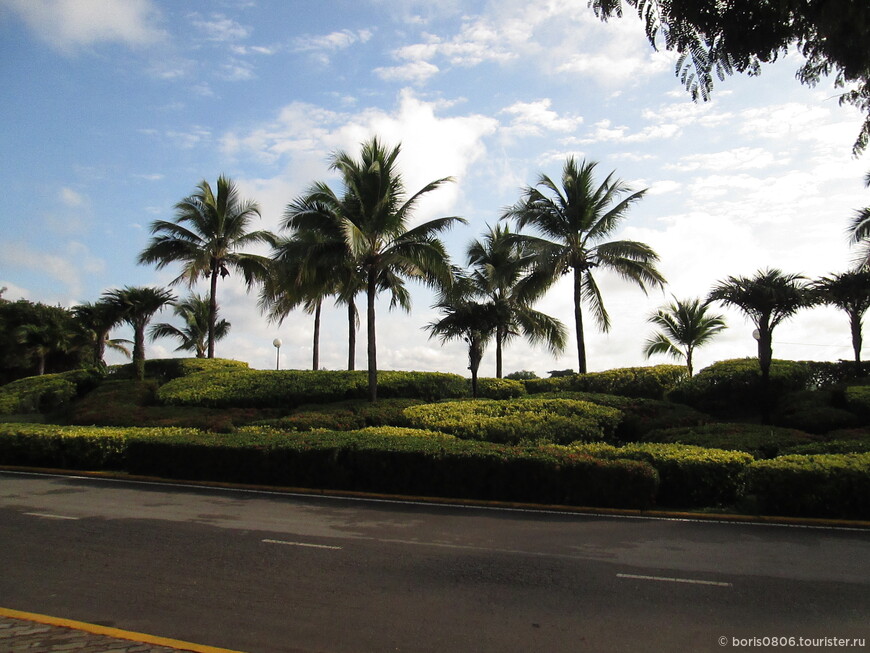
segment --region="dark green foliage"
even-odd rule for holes
[[[744,358],[718,362],[700,371],[696,376],[686,380],[670,394],[671,400],[687,404],[705,412],[732,417],[736,414],[748,415],[758,413],[761,409],[761,373],[757,358]],[[812,377],[811,371],[804,362],[772,360],[770,371],[769,398],[774,407],[786,393],[810,389]]]
[[[845,388],[845,400],[847,408],[864,420],[870,420],[870,386],[864,385],[857,385]]]
[[[649,442],[677,443],[705,447],[748,452],[757,458],[774,458],[785,448],[818,441],[820,437],[793,429],[755,424],[729,423],[715,423],[696,427],[687,427],[656,430],[647,434],[644,439]]]
[[[809,369],[810,378],[808,388],[827,388],[870,375],[870,363],[862,363],[860,375],[854,362],[841,360],[836,362],[826,361],[806,361],[802,363]]]
[[[503,377],[509,380],[514,380],[521,381],[534,379],[538,378],[535,372],[524,370],[516,371],[508,374]]]
[[[576,441],[598,441],[612,438],[622,415],[619,410],[581,401],[562,399],[539,399],[525,398],[501,401],[483,400],[461,401],[422,405],[406,409],[405,414],[414,427],[448,432],[462,439],[479,440],[502,443],[537,442],[564,444]]]
[[[836,517],[866,519],[870,518],[870,453],[863,454],[791,455],[769,460],[755,461],[747,470],[748,491],[756,495],[759,508],[767,514],[778,514],[817,517]]]
[[[81,468],[122,468],[131,473],[177,478],[435,496],[626,508],[649,508],[653,503],[659,480],[654,468],[644,462],[622,460],[599,460],[576,453],[463,441],[424,433],[419,437],[393,430],[288,434],[264,428],[249,428],[235,434],[213,434],[187,429],[119,429],[0,424],[0,464],[27,464]]]
[[[365,397],[368,391],[366,373],[354,371],[287,371],[227,370],[195,374],[175,379],[162,386],[158,392],[158,400],[166,404],[184,406],[223,407],[262,407],[289,410],[304,403],[325,403]],[[394,397],[434,400],[465,396],[468,392],[467,381],[458,375],[426,372],[379,372],[379,396],[387,398]]]
[[[586,401],[620,410],[624,415],[616,430],[615,439],[619,442],[629,442],[641,440],[645,434],[653,430],[678,427],[699,426],[710,421],[709,416],[685,405],[665,401],[641,398],[635,398],[597,393],[577,392],[552,392],[531,395],[532,398],[567,399]]]
[[[492,378],[480,378],[478,381],[478,397],[488,399],[508,399],[523,396],[527,394],[524,384],[517,380]]]
[[[61,373],[22,378],[0,387],[0,414],[27,413],[50,413],[61,409],[68,405],[73,399],[95,387],[102,377],[100,371],[79,369]]]
[[[200,372],[208,372],[242,370],[249,370],[249,365],[244,362],[226,359],[179,358],[145,360],[145,377],[151,379],[155,379],[160,385],[171,380]],[[135,377],[135,369],[133,363],[124,365],[113,366],[110,371],[110,377],[124,379],[131,379]]]
[[[656,500],[657,505],[677,507],[702,507],[731,504],[742,495],[744,470],[754,459],[747,453],[673,444],[637,443],[619,447],[604,444],[574,445],[573,450],[606,459],[632,459],[649,463],[658,471],[660,479],[659,493]]]
[[[783,398],[773,420],[776,425],[797,429],[811,433],[822,434],[838,429],[849,428],[858,426],[860,421],[856,414],[832,405],[834,393],[830,391],[820,390],[818,391],[806,391],[790,394]]]
[[[531,394],[559,391],[588,392],[654,399],[661,399],[687,377],[686,367],[675,365],[658,365],[656,366],[615,369],[609,371],[557,377],[546,379],[535,379],[524,381],[527,391]]]

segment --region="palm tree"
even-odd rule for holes
[[[23,324],[15,330],[16,341],[37,358],[37,372],[40,376],[45,374],[46,359],[49,355],[56,352],[63,353],[69,351],[72,346],[75,335],[66,326],[55,320],[40,324]]]
[[[643,351],[647,358],[655,354],[664,354],[674,358],[685,360],[689,376],[693,376],[693,353],[696,348],[708,342],[726,327],[723,316],[708,314],[709,304],[703,303],[698,298],[682,301],[675,299],[671,304],[657,311],[647,320],[662,329],[647,340]]]
[[[152,317],[166,305],[176,301],[173,295],[168,289],[148,287],[133,287],[127,286],[121,289],[114,289],[107,291],[103,294],[103,300],[116,307],[122,316],[122,320],[132,327],[134,332],[133,349],[133,362],[138,380],[144,380],[145,358],[145,330]]]
[[[577,340],[579,373],[587,372],[582,303],[587,302],[598,325],[605,333],[610,327],[610,320],[593,272],[597,268],[611,270],[626,280],[633,282],[646,292],[648,286],[664,286],[665,280],[656,267],[658,256],[647,244],[628,240],[606,241],[626,217],[631,206],[643,197],[645,190],[634,192],[612,173],[597,186],[593,174],[598,163],[584,161],[579,164],[570,156],[563,167],[561,186],[543,174],[536,185],[525,189],[521,201],[506,211],[503,218],[515,220],[520,229],[530,225],[536,228],[544,237],[520,235],[514,237],[536,253],[535,274],[553,283],[562,275],[573,273],[574,318]]]
[[[388,289],[392,292],[392,306],[410,307],[410,299],[403,285],[403,278],[414,278],[430,285],[449,282],[450,274],[449,257],[437,235],[457,222],[466,223],[461,217],[446,217],[432,220],[409,229],[408,223],[420,199],[452,179],[444,178],[430,182],[411,196],[406,196],[404,185],[396,164],[401,146],[387,147],[376,137],[361,144],[360,158],[356,159],[346,152],[337,152],[332,156],[331,167],[341,175],[345,193],[340,199],[327,187],[322,188],[336,217],[344,245],[344,252],[358,269],[364,284],[367,301],[367,349],[369,398],[373,403],[377,397],[377,360],[375,298],[380,291]]]
[[[249,288],[263,271],[267,261],[264,257],[240,252],[242,248],[262,243],[273,245],[275,236],[267,231],[248,231],[253,219],[260,216],[258,204],[241,198],[233,181],[224,176],[219,176],[216,196],[205,179],[199,184],[197,192],[181,200],[175,207],[176,213],[175,222],[159,220],[151,224],[152,240],[138,258],[139,264],[154,263],[159,269],[176,262],[183,263],[182,272],[172,283],[186,281],[191,287],[202,275],[210,280],[208,337],[208,358],[214,357],[217,304],[217,279],[228,276],[231,268],[241,272]]]
[[[495,331],[496,363],[496,378],[503,378],[502,350],[505,344],[521,333],[533,344],[545,343],[554,355],[564,350],[566,339],[566,329],[559,320],[533,309],[531,305],[545,293],[548,283],[533,284],[534,280],[541,282],[542,277],[527,276],[534,262],[534,255],[524,243],[514,240],[508,226],[489,227],[482,240],[475,240],[469,246],[467,252],[468,263],[473,269],[472,278],[481,291],[493,304],[499,321]]]
[[[812,284],[812,288],[817,294],[818,301],[835,306],[846,312],[849,317],[851,334],[857,374],[861,375],[862,322],[864,313],[870,308],[870,268],[865,266],[861,269],[823,277]]]
[[[89,340],[93,348],[93,356],[94,364],[101,367],[105,366],[104,357],[106,348],[108,347],[129,357],[131,351],[124,345],[130,341],[119,339],[109,339],[109,332],[123,320],[117,307],[105,301],[86,302],[72,308],[72,313]]]
[[[151,340],[163,337],[176,338],[180,343],[175,351],[194,351],[197,358],[206,358],[210,309],[209,300],[201,295],[197,294],[192,294],[182,301],[175,303],[173,307],[173,313],[183,321],[184,326],[180,328],[168,323],[158,323],[151,326],[149,333]],[[218,319],[215,324],[214,334],[215,340],[223,339],[230,332],[230,323],[225,319]]]
[[[474,279],[465,274],[456,270],[453,282],[439,292],[437,302],[433,307],[445,314],[441,319],[430,323],[424,327],[430,334],[430,338],[438,337],[442,343],[455,339],[463,339],[468,345],[469,367],[472,385],[472,396],[476,398],[478,394],[478,372],[486,344],[499,327],[499,319],[496,305],[487,299]]]
[[[769,373],[773,356],[772,347],[772,334],[775,327],[801,309],[810,306],[814,303],[814,299],[803,276],[795,274],[785,274],[779,269],[758,270],[754,277],[729,277],[715,286],[708,296],[708,301],[715,301],[738,308],[752,321],[757,330],[758,354],[762,380],[762,405],[764,422],[768,422],[770,406],[768,400]]]
[[[870,207],[866,207],[862,209],[856,210],[848,231],[850,238],[850,242],[854,245],[861,245],[863,250],[856,260],[856,268],[860,268],[870,266]],[[865,178],[865,185],[870,189],[870,172],[868,172]]]

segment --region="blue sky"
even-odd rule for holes
[[[863,181],[869,162],[850,156],[861,118],[853,109],[840,107],[830,83],[809,90],[794,80],[800,56],[789,54],[754,78],[734,76],[718,84],[712,102],[693,104],[673,74],[674,55],[650,49],[637,17],[600,23],[584,2],[360,0],[331,2],[262,0],[0,0],[0,77],[2,81],[0,167],[5,196],[0,211],[0,287],[7,286],[4,296],[69,306],[123,285],[167,285],[179,271],[135,265],[153,219],[172,219],[174,205],[200,183],[227,173],[262,209],[261,227],[275,229],[285,205],[315,180],[331,181],[327,157],[338,148],[351,151],[373,134],[403,147],[400,165],[410,191],[447,174],[457,181],[427,198],[415,218],[461,215],[470,222],[444,238],[453,257],[463,263],[465,249],[543,172],[556,179],[567,156],[597,160],[602,175],[612,172],[647,195],[633,210],[618,237],[642,240],[658,251],[669,286],[648,295],[604,273],[600,280],[614,326],[608,335],[589,327],[586,335],[590,370],[647,364],[641,352],[650,312],[671,299],[705,295],[716,280],[769,266],[814,277],[847,269],[852,257],[844,232],[854,209],[869,204]],[[295,312],[280,326],[268,323],[238,280],[230,278],[218,290],[223,314],[234,326],[216,353],[265,369],[274,365],[273,337],[282,337],[282,368],[310,366],[311,318]],[[411,315],[378,307],[379,367],[466,372],[464,346],[430,341],[421,327],[435,318],[430,291],[415,286]],[[774,332],[775,357],[834,360],[851,356],[847,318],[833,309],[817,308],[800,314]],[[754,355],[752,328],[740,314],[723,309],[730,328],[713,344],[697,353],[696,368],[724,358]],[[517,340],[505,351],[505,371],[576,368],[574,342],[557,358]],[[340,370],[346,361],[344,313],[330,305],[324,312],[322,366]],[[572,324],[570,285],[556,285],[537,307]],[[148,344],[148,357],[176,355],[171,340]],[[494,375],[494,352],[488,351],[481,373]],[[357,366],[364,367],[364,347],[358,347]],[[168,310],[157,320],[172,321]]]

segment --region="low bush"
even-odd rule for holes
[[[855,454],[803,455],[790,455],[768,460],[756,461],[749,466],[747,472],[748,491],[755,495],[760,509],[767,514],[777,514],[815,517],[870,518],[870,453]]]
[[[526,395],[527,392],[524,384],[518,380],[491,378],[478,378],[478,397],[489,399],[507,399],[514,398]]]
[[[565,444],[575,441],[597,441],[612,438],[622,415],[620,411],[588,402],[563,399],[516,399],[503,401],[483,400],[459,401],[420,405],[406,409],[405,414],[414,427],[443,431],[464,439],[515,444],[523,441]]]
[[[353,400],[324,404],[307,404],[300,406],[290,414],[282,417],[257,421],[255,425],[272,427],[284,430],[296,430],[301,431],[326,428],[331,430],[346,431],[376,426],[408,427],[410,423],[403,413],[406,408],[424,403],[421,399],[380,399],[374,404],[366,400]]]
[[[731,504],[743,494],[743,476],[745,468],[754,458],[747,453],[674,444],[634,443],[619,447],[597,443],[571,446],[574,451],[606,459],[630,459],[648,462],[659,472],[660,482],[656,503],[663,506],[680,507],[705,507]]]
[[[862,362],[860,373],[854,361],[847,361],[841,360],[836,362],[822,361],[807,361],[803,363],[809,371],[810,378],[809,383],[811,388],[828,388],[870,375],[870,363]]]
[[[714,423],[695,427],[685,427],[650,431],[643,439],[649,442],[674,443],[747,452],[758,458],[772,458],[780,454],[783,449],[801,444],[808,444],[821,438],[798,430],[765,425],[734,423]]]
[[[816,390],[814,391],[805,391],[789,394],[782,399],[773,419],[776,425],[792,428],[815,434],[822,434],[839,429],[849,428],[859,425],[860,420],[856,414],[833,405],[833,393],[828,390]]]
[[[81,369],[55,374],[48,374],[22,378],[0,387],[0,414],[24,413],[50,413],[64,408],[75,398],[96,386],[102,377],[101,373],[94,369]]]
[[[370,426],[358,430],[357,433],[363,436],[368,437],[430,437],[454,440],[455,436],[438,431],[425,430],[406,427],[384,426]]]
[[[674,365],[658,365],[646,367],[622,368],[601,372],[528,380],[524,381],[527,391],[531,394],[546,392],[561,391],[588,392],[654,399],[662,399],[688,375],[685,367]]]
[[[870,427],[844,429],[828,432],[824,439],[816,442],[784,448],[780,455],[842,454],[849,453],[861,453],[870,452]]]
[[[870,419],[870,385],[857,385],[844,388],[845,400],[847,408],[858,415],[861,419],[866,420]]]
[[[326,403],[367,397],[367,376],[365,371],[276,371],[240,370],[204,372],[173,379],[158,390],[158,401],[173,405],[217,407],[267,407],[286,410],[308,403]],[[446,398],[467,396],[468,392],[467,381],[460,375],[423,372],[387,372],[379,372],[378,392],[380,397],[387,398],[403,397],[433,401]]]
[[[681,383],[670,395],[671,400],[686,404],[715,415],[754,414],[760,412],[762,405],[761,373],[757,357],[721,361],[701,370],[697,375]],[[785,394],[812,388],[811,370],[804,362],[774,360],[771,365],[768,392],[769,405],[774,407]]]
[[[187,358],[171,358],[167,359],[151,359],[145,361],[145,378],[153,379],[162,384],[174,379],[201,372],[207,372],[241,370],[249,370],[249,365],[244,362],[229,359]],[[112,366],[110,370],[110,377],[118,379],[136,379],[135,367],[131,364]]]
[[[534,398],[567,399],[586,401],[620,410],[623,414],[623,418],[617,427],[614,439],[619,442],[631,442],[639,440],[648,432],[659,429],[701,425],[710,421],[710,417],[688,406],[667,401],[627,397],[596,393],[574,392],[549,392],[529,396]]]
[[[343,433],[329,432],[289,434],[254,426],[232,434],[214,434],[188,429],[119,429],[0,424],[0,463],[80,467],[124,467],[128,472],[192,480],[205,480],[465,498],[646,509],[653,504],[659,478],[652,466],[638,461],[597,459],[567,451],[555,451],[458,440],[434,434],[417,435],[390,429]]]

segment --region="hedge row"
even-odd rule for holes
[[[649,442],[674,443],[747,452],[758,458],[774,458],[790,447],[807,444],[819,441],[819,437],[798,430],[779,427],[754,424],[732,423],[713,423],[700,426],[662,429],[649,432],[643,439]]]
[[[662,399],[688,376],[686,367],[675,365],[657,365],[657,366],[616,369],[602,372],[572,375],[545,379],[531,379],[523,381],[529,394],[559,391],[588,392],[654,399]]]
[[[226,370],[198,373],[174,379],[161,387],[157,395],[158,401],[173,405],[214,407],[266,407],[289,409],[304,403],[324,403],[367,397],[367,376],[365,371],[297,371]],[[378,395],[384,398],[397,397],[423,399],[431,401],[453,397],[462,397],[468,395],[468,381],[459,375],[427,372],[397,372],[385,371],[378,374]]]
[[[282,430],[297,431],[305,431],[315,429],[326,429],[340,431],[356,430],[371,426],[385,426],[406,427],[411,425],[404,413],[405,408],[423,403],[423,400],[394,398],[395,399],[382,399],[373,404],[366,400],[355,400],[318,405],[303,405],[294,410],[291,414],[277,418],[256,421],[254,425],[267,426]]]
[[[248,428],[233,434],[213,434],[187,429],[122,429],[0,424],[0,463],[85,468],[120,468],[132,473],[193,480],[206,480],[436,496],[646,509],[653,504],[659,477],[650,465],[636,461],[607,461],[567,451],[560,452],[458,440],[431,433],[411,434],[405,429],[368,429],[363,432],[288,434],[264,428]]]
[[[33,413],[48,413],[61,409],[78,396],[95,387],[103,376],[99,371],[92,369],[81,369],[60,373],[22,378],[0,387],[0,414]]]
[[[446,432],[463,439],[513,444],[521,442],[544,442],[565,444],[576,441],[597,441],[612,438],[622,417],[620,410],[587,402],[567,399],[515,399],[502,401],[486,400],[458,401],[413,406],[404,411],[412,426]]]
[[[170,358],[145,360],[145,376],[155,380],[161,384],[174,379],[201,372],[209,372],[233,370],[249,370],[249,365],[244,362],[228,359],[186,358]],[[110,370],[110,376],[120,379],[136,379],[135,367],[131,364],[112,366]]]
[[[660,487],[656,503],[663,506],[682,507],[700,507],[732,504],[743,492],[743,477],[746,467],[753,461],[753,457],[747,453],[673,444],[643,443],[630,444],[621,447],[600,443],[571,446],[572,450],[605,459],[632,459],[649,463],[658,471],[660,478]]]

